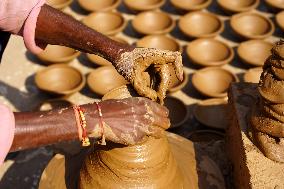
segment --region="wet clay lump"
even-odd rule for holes
[[[166,136],[165,134],[162,138],[158,139],[151,137],[145,137],[143,142],[132,146],[123,146],[115,144],[109,144],[96,150],[86,157],[81,169],[80,174],[79,189],[90,189],[97,188],[97,189],[114,188],[181,188],[190,187],[190,182],[184,178],[170,149]],[[125,87],[120,87],[120,90],[114,90],[109,92],[104,99],[117,99],[117,95],[121,98],[131,97],[129,90]]]

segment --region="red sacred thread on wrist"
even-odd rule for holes
[[[85,115],[84,116],[85,111],[84,109],[77,105],[74,105],[73,108],[76,120],[76,122],[78,130],[79,137],[82,142],[82,146],[88,146],[90,145],[90,141],[87,135],[86,127],[87,125]]]
[[[98,112],[99,118],[99,123],[101,134],[101,141],[99,143],[102,145],[106,145],[104,131],[104,125],[102,112],[101,107],[98,102],[95,102]]]

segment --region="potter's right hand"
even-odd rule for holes
[[[160,137],[165,129],[166,129],[170,126],[170,122],[168,118],[168,109],[148,99],[140,97],[136,97],[134,98],[128,98],[120,100],[108,100],[100,102],[99,105],[101,108],[104,125],[103,129],[106,139],[114,142],[128,145],[132,145],[142,140],[144,136],[149,135],[156,137]],[[95,128],[93,128],[97,136],[102,132],[99,124],[96,124]]]

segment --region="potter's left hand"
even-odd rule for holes
[[[103,131],[105,135],[106,139],[114,142],[128,145],[131,144],[131,145],[141,141],[144,136],[148,135],[155,137],[160,137],[165,129],[166,129],[170,126],[170,122],[168,118],[168,110],[163,106],[146,98],[138,97],[133,98],[129,98],[120,100],[108,100],[100,102],[100,106],[102,111],[102,114],[104,125]],[[96,133],[102,133],[98,124],[92,130],[96,130],[95,134]]]
[[[118,72],[122,75],[132,84],[139,95],[150,98],[151,100],[160,102],[162,104],[165,97],[169,82],[169,64],[173,64],[177,77],[181,82],[183,79],[182,58],[180,52],[174,52],[166,50],[162,50],[150,48],[136,48],[130,52],[126,52],[121,54],[120,58],[114,64]],[[149,87],[143,74],[147,68],[149,68],[152,64],[154,67],[154,71],[160,76],[160,81],[157,91]]]

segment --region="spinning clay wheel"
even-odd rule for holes
[[[175,134],[165,132],[165,136],[159,139],[151,137],[145,137],[144,141],[134,146],[125,146],[108,142],[106,146],[95,145],[95,150],[87,155],[83,154],[73,159],[70,165],[76,167],[77,163],[77,170],[71,171],[63,156],[57,155],[52,159],[44,171],[39,185],[39,189],[65,189],[69,186],[68,182],[72,182],[71,177],[64,174],[67,169],[71,174],[75,174],[79,172],[78,167],[81,167],[78,184],[80,189],[107,188],[188,188],[192,189],[197,188],[225,188],[223,177],[217,165],[208,157],[200,154],[192,142]],[[130,97],[132,92],[124,85],[111,91],[102,99],[109,99]]]

